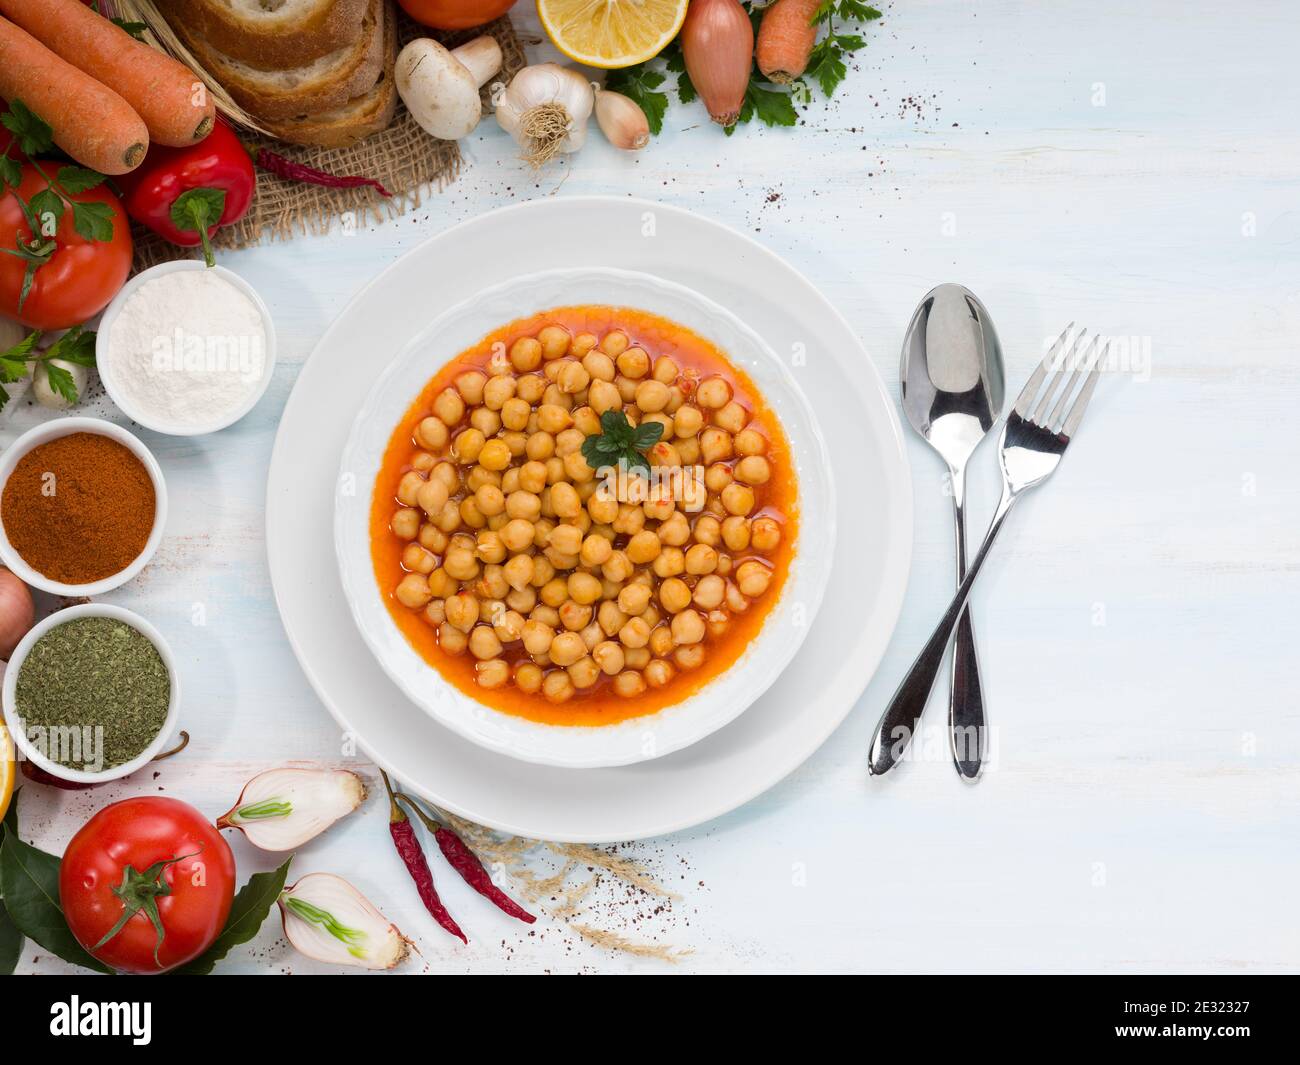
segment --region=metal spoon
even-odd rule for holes
[[[915,311],[904,340],[900,369],[903,407],[912,426],[946,461],[950,472],[955,517],[958,585],[966,575],[965,470],[968,459],[1000,417],[1004,399],[1004,368],[1001,348],[987,309],[971,291],[957,284],[943,284],[929,291]],[[986,716],[976,649],[969,613],[963,612],[955,636],[949,710],[949,734],[957,772],[972,783],[980,775],[987,752]]]

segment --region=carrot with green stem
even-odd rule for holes
[[[760,72],[771,81],[780,84],[788,84],[804,73],[807,68],[817,35],[816,16],[822,5],[822,0],[776,0],[764,10],[756,45],[755,56]]]

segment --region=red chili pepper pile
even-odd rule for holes
[[[510,916],[531,924],[537,919],[495,885],[481,861],[461,838],[449,828],[429,815],[413,797],[401,792],[395,793],[386,774],[380,770],[390,801],[390,832],[397,850],[413,880],[426,907],[440,926],[468,944],[467,939],[438,896],[429,865],[416,837],[414,828],[401,806],[402,802],[415,813],[433,835],[447,861],[466,883]]]

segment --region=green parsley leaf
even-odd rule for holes
[[[747,109],[751,117],[755,117],[768,126],[793,126],[797,124],[798,116],[788,92],[764,87],[767,83],[753,76],[746,91],[745,103],[742,109],[742,121],[746,120],[745,113]]]
[[[96,366],[96,332],[79,325],[67,331],[46,353],[46,358],[54,358],[83,367],[92,368]]]
[[[53,129],[28,108],[20,99],[15,97],[8,103],[8,111],[0,116],[0,121],[13,135],[23,153],[30,157],[36,156],[47,152],[53,147]]]
[[[51,389],[71,404],[75,404],[78,400],[78,395],[73,378],[70,372],[47,359],[43,363],[49,384]]]
[[[135,21],[128,21],[122,18],[117,17],[113,17],[111,21],[131,36],[140,41],[145,41],[144,33],[148,28],[146,23]]]
[[[832,96],[836,87],[847,77],[847,68],[841,57],[841,52],[836,43],[837,37],[831,36],[814,45],[804,77],[816,81],[823,94],[828,97]]]
[[[113,236],[113,226],[114,210],[108,203],[97,201],[77,202],[72,203],[75,231],[86,240],[102,242],[111,240]]]
[[[225,190],[212,188],[194,188],[185,192],[174,201],[170,213],[171,220],[180,230],[197,232],[202,240],[205,259],[209,267],[216,264],[208,232],[209,228],[219,223],[224,210],[226,195]]]
[[[668,104],[668,97],[659,88],[665,80],[665,75],[646,64],[639,64],[625,69],[610,71],[604,86],[607,90],[619,92],[633,100],[645,114],[651,133],[656,134],[661,133],[663,120]]]
[[[6,155],[0,158],[0,180],[8,187],[16,187],[22,183],[22,167],[18,161]]]
[[[697,98],[698,94],[686,71],[684,56],[679,44],[675,43],[670,46],[671,52],[668,56],[667,65],[667,70],[675,74],[679,99],[683,103],[690,103]]]
[[[56,177],[58,183],[68,195],[75,195],[97,187],[105,181],[105,175],[89,169],[77,166],[63,166],[58,169]]]
[[[57,227],[62,218],[64,211],[64,200],[52,189],[48,187],[38,191],[32,195],[29,201],[30,209],[39,221],[39,231],[43,234],[51,234],[57,231]],[[47,216],[52,219],[52,226],[48,221]]]

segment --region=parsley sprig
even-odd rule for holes
[[[65,368],[56,364],[56,360],[88,368],[95,367],[96,333],[76,325],[64,334],[48,348],[37,352],[36,347],[42,335],[41,330],[34,331],[17,344],[0,354],[0,410],[6,405],[11,397],[3,385],[16,383],[28,374],[43,370],[51,389],[70,403],[76,403],[79,399],[73,375]]]
[[[643,468],[649,473],[650,465],[644,453],[660,441],[664,428],[659,421],[650,421],[633,427],[623,410],[607,410],[600,417],[601,433],[587,437],[580,448],[584,458],[593,470],[617,466],[622,462],[630,469]]]
[[[859,0],[824,0],[813,17],[813,25],[825,26],[825,33],[813,48],[805,74],[788,87],[771,82],[753,65],[737,125],[755,120],[772,127],[797,125],[796,104],[808,104],[813,98],[812,83],[829,99],[847,75],[847,56],[867,46],[861,33],[840,32],[848,24],[864,25],[882,17],[881,12]],[[679,40],[673,42],[652,61],[608,73],[605,88],[628,95],[645,112],[651,133],[660,134],[670,101],[665,85],[670,75],[680,103],[691,103],[698,95],[687,74]],[[745,3],[757,34],[764,5]],[[734,125],[724,130],[729,136],[736,130]]]
[[[8,111],[0,116],[0,122],[14,136],[0,157],[0,181],[18,203],[30,230],[29,238],[17,235],[15,248],[0,248],[0,252],[15,256],[25,263],[25,272],[17,307],[20,312],[30,292],[36,271],[51,260],[57,248],[56,236],[66,209],[71,208],[75,231],[87,241],[102,242],[113,238],[113,209],[101,201],[79,202],[72,197],[103,184],[105,176],[88,168],[72,165],[59,166],[52,178],[37,160],[37,156],[49,152],[54,146],[52,128],[18,99],[9,100]],[[10,154],[16,146],[46,183],[25,202],[17,193],[24,177],[22,163]]]

